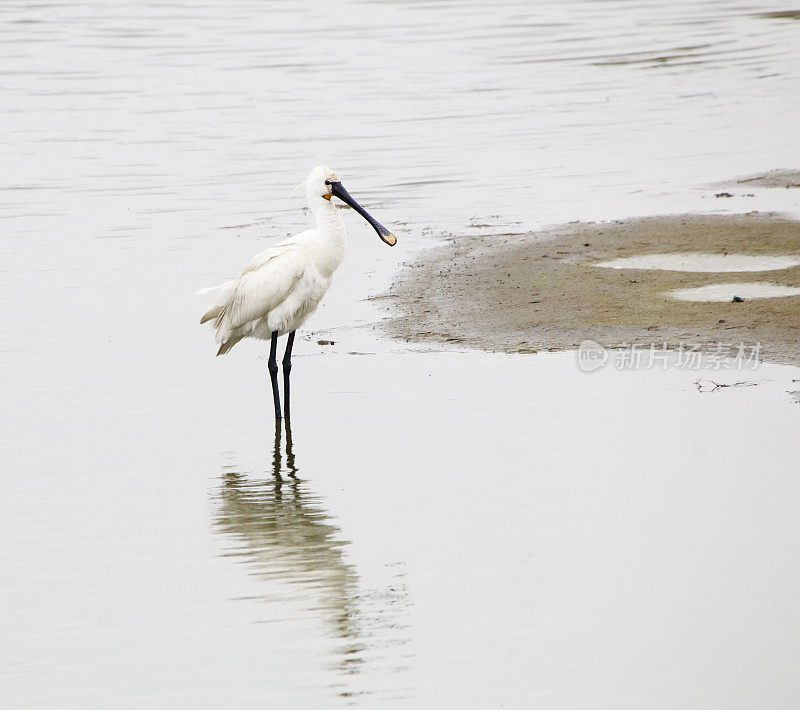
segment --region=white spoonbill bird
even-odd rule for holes
[[[284,415],[288,420],[290,413],[289,379],[291,367],[291,355],[295,332],[314,311],[329,288],[334,273],[344,259],[346,230],[340,212],[332,202],[333,195],[343,201],[366,219],[385,243],[393,247],[396,243],[396,237],[378,222],[348,194],[335,171],[321,164],[312,170],[305,182],[307,202],[316,220],[316,229],[304,231],[274,245],[254,256],[244,267],[239,278],[199,293],[217,293],[217,300],[202,316],[201,323],[211,322],[216,332],[216,342],[220,344],[217,355],[224,355],[241,339],[248,337],[271,341],[268,365],[272,386],[276,420],[281,419],[281,406],[278,385],[276,353],[278,336],[288,334],[283,363],[284,385]]]

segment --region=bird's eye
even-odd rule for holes
[[[332,184],[330,180],[326,180],[325,183],[325,184],[330,186]]]

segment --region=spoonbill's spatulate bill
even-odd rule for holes
[[[375,219],[351,197],[342,185],[336,173],[326,166],[316,166],[305,181],[307,202],[316,220],[316,229],[304,231],[272,246],[253,257],[244,267],[238,278],[200,293],[216,293],[216,301],[202,316],[201,323],[211,322],[216,332],[216,342],[220,344],[217,355],[224,355],[239,341],[247,337],[271,341],[268,365],[272,386],[276,420],[281,419],[281,405],[278,385],[277,340],[280,335],[289,334],[283,361],[284,385],[284,415],[288,418],[290,414],[289,378],[291,367],[291,355],[295,332],[314,311],[330,286],[333,274],[344,258],[346,230],[340,212],[332,202],[334,196],[346,203],[366,219],[385,243],[393,247],[396,243],[396,237]]]

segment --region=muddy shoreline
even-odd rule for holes
[[[655,217],[600,223],[572,223],[536,233],[451,238],[445,245],[423,252],[401,271],[387,293],[379,297],[391,305],[393,317],[382,326],[394,337],[416,342],[453,343],[484,350],[520,353],[573,348],[588,339],[610,348],[638,345],[695,345],[719,351],[720,343],[734,351],[741,342],[750,348],[758,342],[764,361],[800,365],[800,297],[748,299],[743,302],[682,302],[664,295],[669,291],[721,283],[761,281],[786,286],[800,286],[800,266],[775,271],[714,273],[596,268],[593,264],[622,257],[667,252],[698,252],[715,254],[790,255],[800,254],[800,223],[777,214],[755,212],[742,215],[684,215]]]

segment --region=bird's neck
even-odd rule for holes
[[[346,229],[339,209],[334,206],[331,201],[320,197],[309,199],[309,205],[315,218],[317,235],[321,245],[329,252],[334,264],[333,269],[337,268],[344,257],[346,242]]]
[[[316,222],[317,231],[323,238],[344,244],[346,233],[345,225],[340,214],[340,210],[333,205],[331,201],[320,197],[308,201]]]

